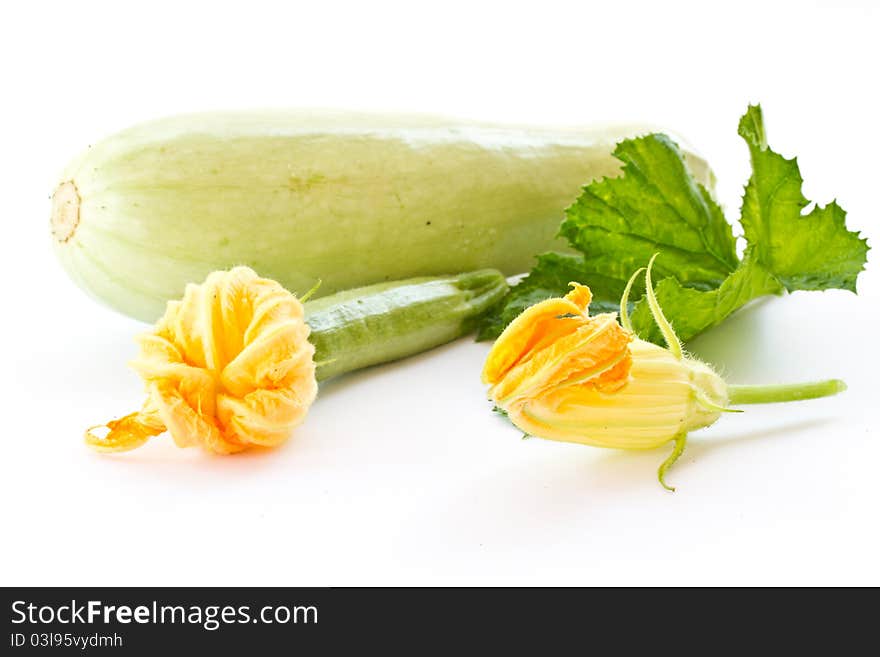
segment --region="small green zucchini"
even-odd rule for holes
[[[310,340],[315,346],[316,375],[319,381],[354,370],[403,358],[451,341],[473,330],[476,321],[484,312],[503,297],[508,288],[505,277],[497,270],[481,270],[452,276],[423,277],[373,285],[341,292],[305,303],[305,319],[311,329]]]

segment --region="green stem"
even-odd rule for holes
[[[779,385],[728,385],[729,401],[731,405],[768,403],[785,402],[812,399],[835,395],[846,390],[847,386],[841,379],[831,379],[817,382]]]
[[[687,434],[682,433],[675,436],[673,449],[670,455],[660,466],[658,470],[658,479],[661,485],[667,490],[671,492],[675,492],[675,487],[668,485],[665,480],[665,476],[670,467],[677,461],[682,454],[686,446]]]

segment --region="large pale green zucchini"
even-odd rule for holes
[[[137,126],[94,145],[66,169],[54,194],[51,225],[57,252],[68,273],[87,291],[121,312],[150,322],[160,316],[168,299],[180,297],[187,282],[203,280],[210,271],[243,264],[301,294],[321,279],[321,294],[384,281],[493,267],[509,275],[529,269],[537,252],[562,247],[555,237],[564,208],[576,198],[582,185],[599,176],[616,174],[619,166],[610,153],[619,139],[649,130],[638,126],[603,127],[589,130],[553,130],[485,125],[435,118],[323,112],[248,112],[180,116]],[[696,176],[705,181],[710,175],[704,161],[689,155]]]

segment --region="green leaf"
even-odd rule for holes
[[[788,291],[839,288],[855,292],[857,275],[863,270],[868,249],[867,241],[854,232],[847,231],[845,222],[846,212],[834,201],[823,207],[817,206],[804,216],[801,211],[810,203],[802,194],[802,179],[796,159],[787,159],[767,148],[760,106],[750,106],[739,123],[739,133],[748,144],[753,172],[746,186],[743,201],[741,223],[756,260],[774,274]]]
[[[720,208],[705,188],[694,180],[677,145],[663,134],[652,135],[623,141],[615,148],[614,155],[623,162],[622,177],[602,179],[585,187],[581,196],[567,210],[560,232],[575,248],[585,254],[590,266],[596,271],[625,283],[636,269],[646,264],[653,254],[659,251],[664,255],[657,263],[655,272],[658,278],[674,275],[681,283],[706,289],[718,286],[738,265],[735,242],[730,224],[726,221]]]
[[[596,272],[582,256],[549,252],[538,256],[536,265],[529,275],[511,289],[510,293],[493,309],[484,318],[478,331],[477,340],[495,339],[510,322],[524,310],[534,304],[549,298],[564,296],[569,290],[569,282],[589,281],[595,300],[591,307],[596,312],[611,312],[617,309],[617,301],[622,293],[625,283],[605,276]]]
[[[486,319],[479,338],[496,337],[524,308],[544,299],[565,294],[570,280],[590,285],[594,296],[593,311],[613,311],[629,276],[659,252],[654,271],[660,282],[656,287],[657,299],[681,340],[687,340],[712,327],[755,298],[796,290],[855,289],[857,276],[864,269],[868,248],[867,241],[845,227],[845,212],[835,201],[802,214],[810,202],[802,195],[802,180],[796,160],[789,160],[769,149],[760,106],[750,106],[739,124],[739,133],[749,146],[753,171],[744,192],[741,222],[748,245],[740,262],[731,228],[708,191],[693,178],[678,147],[666,135],[656,134],[620,142],[614,155],[623,162],[622,175],[588,184],[576,202],[568,208],[560,232],[582,255],[542,254],[535,268]],[[644,299],[636,302],[632,315],[633,327],[642,338],[663,344]],[[644,292],[636,287],[630,297],[637,300]]]
[[[777,279],[755,261],[754,257],[747,253],[738,269],[725,280],[717,289],[705,291],[684,287],[674,278],[666,278],[657,285],[655,289],[659,304],[670,321],[680,340],[687,341],[704,331],[719,324],[732,313],[757,297],[774,294],[781,294],[783,290]],[[646,300],[642,298],[636,305],[631,318],[634,330],[641,338],[663,345],[663,338],[652,316]]]

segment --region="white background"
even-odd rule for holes
[[[78,2],[4,3],[0,10],[2,249],[0,525],[0,583],[123,585],[534,584],[880,584],[878,385],[880,278],[875,256],[859,282],[859,293],[800,293],[751,306],[690,346],[696,354],[720,366],[733,382],[777,382],[840,376],[851,389],[837,398],[777,407],[755,407],[692,436],[689,449],[669,477],[679,492],[664,493],[654,475],[667,450],[632,454],[529,439],[491,413],[477,376],[489,345],[465,340],[407,361],[371,370],[324,387],[306,422],[285,447],[269,452],[220,458],[174,448],[165,436],[136,452],[110,457],[93,454],[81,442],[84,427],[140,407],[141,383],[125,364],[134,354],[133,336],[146,327],[95,304],[70,282],[53,259],[48,238],[49,195],[66,161],[91,142],[137,121],[186,110],[306,106],[423,111],[492,120],[551,125],[641,119],[680,131],[708,157],[719,179],[718,193],[733,218],[748,165],[735,123],[749,100],[763,103],[772,147],[800,159],[807,197],[823,202],[839,197],[853,228],[878,236],[878,11],[868,2],[597,2],[279,3]]]

